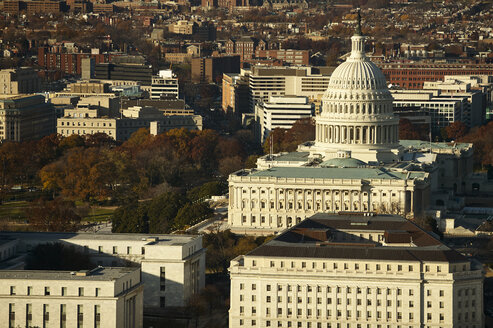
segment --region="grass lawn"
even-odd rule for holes
[[[8,201],[0,204],[0,221],[8,220],[9,221],[23,221],[27,219],[26,212],[31,203],[27,201]],[[111,207],[93,207],[88,209],[87,214],[82,219],[82,221],[92,222],[105,221],[109,219],[114,212],[115,208]],[[81,206],[80,203],[76,205]]]
[[[23,201],[13,201],[11,202],[5,202],[0,205],[0,220],[26,220],[26,215],[25,211],[29,206],[31,202]]]

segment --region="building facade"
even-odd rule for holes
[[[21,327],[83,327],[138,328],[143,327],[143,285],[141,281],[141,272],[139,268],[111,268],[99,267],[89,271],[69,272],[65,271],[21,270],[0,270],[0,317],[3,322],[2,326],[10,328]]]
[[[45,102],[44,96],[38,95],[20,95],[16,96],[7,96],[0,99],[0,139],[7,141],[16,141],[20,142],[30,140],[36,140],[55,132],[56,123],[55,110],[51,104]]]
[[[9,240],[16,239],[16,253],[10,262],[23,262],[23,255],[37,245],[57,242],[74,247],[81,252],[88,254],[95,264],[103,266],[126,266],[130,263],[140,266],[142,273],[138,275],[144,285],[144,307],[146,311],[153,308],[178,307],[185,306],[190,296],[200,291],[205,286],[205,251],[202,246],[202,236],[161,235],[127,234],[51,233],[1,233],[0,238]],[[135,284],[139,283],[140,279],[134,279]],[[4,272],[0,269],[0,275]],[[118,288],[122,285],[118,284]]]
[[[250,101],[251,111],[253,112],[256,103],[260,101],[267,102],[270,96],[282,96],[291,95],[304,96],[308,97],[310,101],[316,104],[316,109],[318,109],[323,95],[327,89],[332,71],[332,68],[298,67],[272,67],[254,66],[250,71],[242,70],[242,75],[248,76],[250,92]]]
[[[41,90],[41,81],[36,71],[31,68],[23,67],[24,68],[12,69],[6,69],[0,70],[0,94],[7,95],[28,94],[37,92]]]
[[[229,327],[299,327],[306,328],[367,327],[413,327],[479,328],[484,326],[483,303],[483,279],[482,266],[443,244],[437,239],[411,222],[398,216],[365,216],[348,213],[339,215],[318,214],[304,221],[251,252],[233,259],[229,269],[231,281],[231,304],[229,314]]]
[[[171,70],[160,70],[158,76],[153,76],[152,79],[151,89],[150,96],[151,99],[159,99],[163,98],[172,99],[177,99],[179,94],[179,88],[178,79],[173,74]]]
[[[307,97],[298,96],[293,96],[275,97],[271,96],[268,102],[258,102],[255,107],[256,134],[261,143],[263,144],[272,130],[276,128],[289,129],[292,127],[295,122],[301,119],[313,117],[315,112],[315,105],[309,102]]]

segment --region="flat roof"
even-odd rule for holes
[[[82,271],[67,271],[45,270],[0,270],[0,279],[17,279],[40,280],[76,280],[109,281],[118,279],[130,273],[140,269],[141,268],[129,267],[99,267],[92,270],[88,270],[86,275],[79,275],[76,273],[86,272],[86,270]]]
[[[279,156],[277,156],[273,157],[273,161],[289,161],[291,162],[296,161],[301,162],[305,162],[307,161],[310,154],[309,152],[292,152],[288,153],[283,153]]]
[[[338,214],[318,213],[296,225],[267,243],[255,249],[247,255],[254,256],[282,257],[291,258],[321,258],[375,260],[465,262],[467,258],[444,244],[432,235],[410,221],[397,215],[382,215],[366,216],[361,213]],[[361,238],[355,238],[355,235],[366,232],[385,234],[385,241],[370,240]],[[336,237],[344,234],[348,233],[347,238]]]
[[[4,239],[15,238],[28,242],[31,240],[51,242],[55,240],[67,240],[116,241],[140,241],[146,244],[153,245],[174,246],[183,245],[199,237],[198,235],[184,235],[146,234],[120,233],[67,233],[45,232],[0,232],[0,240]],[[157,238],[157,241],[152,240],[152,238]]]
[[[399,144],[407,148],[414,148],[420,150],[425,149],[429,149],[431,144],[432,148],[439,149],[455,149],[466,150],[472,147],[472,144],[468,143],[464,143],[442,142],[435,142],[429,143],[431,142],[419,140],[399,140]]]
[[[403,172],[393,171],[383,168],[366,167],[364,168],[350,168],[328,167],[274,167],[272,168],[260,171],[252,171],[247,176],[256,177],[294,178],[330,179],[379,179],[400,180],[404,180],[422,178],[426,177],[427,173],[423,172]]]

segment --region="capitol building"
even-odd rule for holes
[[[228,222],[234,232],[249,234],[271,234],[287,229],[316,213],[336,213],[342,211],[392,213],[409,217],[437,212],[437,210],[458,209],[463,206],[463,199],[456,196],[472,189],[466,178],[473,172],[473,144],[455,143],[434,143],[415,140],[399,140],[399,123],[392,110],[393,99],[388,89],[384,75],[378,67],[364,53],[365,38],[359,27],[352,39],[352,50],[348,59],[334,70],[322,101],[321,113],[316,116],[316,140],[299,145],[297,152],[267,155],[258,159],[256,169],[237,171],[229,176],[229,203]]]

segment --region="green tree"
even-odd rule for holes
[[[179,210],[175,218],[174,223],[174,227],[177,229],[181,229],[187,226],[193,225],[209,217],[213,214],[213,211],[206,202],[200,202],[198,203],[188,203]]]
[[[117,233],[149,233],[148,221],[149,222],[147,211],[148,212],[148,203],[141,203],[135,202],[130,204],[117,208],[113,214],[112,219],[112,232]]]
[[[183,196],[175,192],[167,192],[153,199],[150,203],[148,211],[149,223],[149,233],[169,233],[172,228],[173,222],[178,212],[185,202],[185,200]]]

